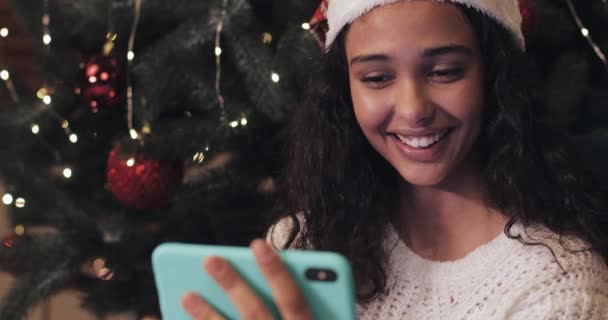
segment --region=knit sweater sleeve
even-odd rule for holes
[[[589,289],[574,289],[556,293],[546,292],[539,292],[529,297],[530,299],[517,306],[512,310],[514,312],[506,319],[513,320],[525,320],[529,319],[548,320],[566,319],[579,320],[603,320],[608,319],[608,296],[604,293]]]
[[[608,279],[604,262],[587,254],[584,258],[577,260],[572,269],[564,273],[557,273],[548,276],[540,282],[530,287],[512,306],[507,314],[507,319],[512,320],[536,319],[543,320],[563,319],[576,320],[603,320],[608,319]]]
[[[270,227],[266,234],[266,242],[272,245],[276,249],[287,249],[292,248],[294,242],[298,240],[301,232],[297,233],[294,241],[290,247],[287,246],[292,229],[296,226],[292,217],[293,216],[288,216],[281,219]],[[298,214],[296,216],[299,222],[301,229],[304,222],[302,215]]]

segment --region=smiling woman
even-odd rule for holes
[[[326,52],[306,102],[295,113],[291,127],[287,169],[283,178],[283,211],[295,213],[280,220],[269,231],[267,240],[276,247],[337,251],[350,259],[354,271],[360,319],[608,319],[608,269],[604,260],[608,257],[608,210],[602,193],[580,173],[564,135],[545,121],[543,106],[534,95],[535,81],[526,57],[517,0],[400,1],[396,0],[330,0],[327,10]],[[272,283],[274,295],[285,317],[308,318],[306,303],[295,295],[292,283]],[[233,300],[248,315],[265,312],[255,299]]]
[[[353,22],[346,34],[345,43],[346,55],[349,62],[349,80],[355,116],[367,140],[409,183],[420,186],[432,186],[441,183],[449,183],[450,176],[460,180],[459,171],[466,170],[473,171],[480,163],[471,150],[479,134],[481,120],[483,93],[483,71],[479,45],[473,28],[462,11],[456,6],[425,2],[404,3],[399,2],[378,8]]]

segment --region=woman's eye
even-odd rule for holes
[[[376,75],[372,76],[367,76],[362,78],[361,81],[365,83],[367,83],[373,86],[381,86],[385,84],[393,79],[393,77],[389,75]]]
[[[462,68],[453,68],[449,69],[440,69],[432,71],[428,74],[429,77],[440,82],[450,82],[458,80],[462,77],[464,73],[464,69]]]

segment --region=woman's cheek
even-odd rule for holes
[[[353,88],[352,96],[354,111],[360,126],[364,129],[378,129],[386,122],[390,114],[390,104],[387,100],[387,94],[383,95],[375,92],[368,92],[372,90],[368,90],[357,88]]]

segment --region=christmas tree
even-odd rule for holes
[[[151,250],[160,243],[170,241],[246,246],[252,238],[262,236],[277,212],[273,203],[281,162],[282,136],[289,116],[305,91],[306,83],[322,52],[307,23],[321,1],[307,0],[179,0],[15,0],[9,3],[12,12],[27,31],[27,42],[35,53],[31,63],[35,78],[11,71],[11,61],[2,54],[10,49],[10,34],[0,37],[0,89],[1,175],[6,191],[1,198],[9,210],[14,233],[4,236],[0,254],[0,268],[18,274],[18,280],[0,305],[0,319],[21,319],[34,304],[69,286],[85,292],[85,307],[100,316],[133,309],[139,317],[159,315],[150,261]],[[604,0],[582,1],[522,0],[528,52],[537,63],[542,79],[542,95],[559,123],[577,139],[591,169],[606,175],[601,166],[608,158],[608,66],[604,53],[608,51],[608,3]]]

